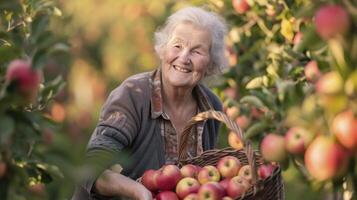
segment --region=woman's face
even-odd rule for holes
[[[174,87],[193,88],[204,77],[210,62],[210,55],[211,37],[210,33],[207,29],[187,23],[181,23],[175,28],[171,37],[164,51],[162,58],[162,67],[163,81],[167,84],[169,84]]]

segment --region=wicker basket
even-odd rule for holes
[[[258,180],[257,175],[257,167],[263,164],[263,160],[258,151],[254,151],[250,142],[243,140],[243,135],[241,130],[237,124],[231,120],[224,113],[216,111],[206,111],[208,112],[203,112],[193,117],[185,128],[181,136],[179,146],[179,166],[182,166],[186,164],[194,164],[202,167],[206,165],[216,165],[219,159],[225,156],[229,155],[237,157],[244,165],[248,164],[251,166],[253,178],[252,179],[253,187],[238,199],[249,200],[258,200],[262,199],[267,200],[281,200],[285,199],[284,194],[284,187],[281,175],[281,169],[279,165],[275,170],[272,175],[264,180]],[[236,150],[232,148],[217,149],[205,151],[204,153],[196,157],[188,159],[187,158],[186,152],[189,135],[191,133],[191,129],[198,122],[207,120],[208,119],[215,119],[225,124],[229,129],[237,134],[244,142],[244,148],[241,150]]]

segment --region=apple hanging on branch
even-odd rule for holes
[[[285,140],[284,136],[275,134],[274,133],[270,133],[265,136],[262,141],[260,146],[260,150],[263,158],[267,161],[279,162],[283,162],[287,160],[287,153],[285,147]]]
[[[350,19],[348,14],[344,8],[342,6],[338,5],[326,5],[319,8],[315,15],[315,20],[316,32],[324,39],[330,39],[336,37],[336,36],[346,34],[350,27]]]
[[[247,0],[233,0],[232,3],[233,7],[237,13],[242,14],[243,14],[249,10],[250,8],[249,3],[248,5]]]
[[[6,74],[6,81],[8,85],[9,83],[9,90],[17,93],[23,97],[26,101],[31,102],[36,98],[38,92],[39,86],[41,79],[41,75],[40,71],[32,68],[30,61],[21,59],[17,59],[12,61],[9,63]]]
[[[354,151],[357,147],[357,119],[354,115],[354,114],[351,110],[347,110],[338,114],[333,120],[332,127],[332,131],[336,136],[338,140],[343,146],[352,151]]]
[[[346,174],[350,158],[349,152],[345,148],[335,141],[332,137],[322,135],[319,136],[310,144],[305,153],[305,164],[308,171],[310,175],[319,181],[324,181],[336,178],[340,178]]]

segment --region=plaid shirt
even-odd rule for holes
[[[163,110],[163,104],[162,95],[161,88],[162,90],[161,76],[161,72],[159,69],[152,78],[152,97],[151,102],[153,107],[152,114],[160,116],[160,128],[164,143],[166,164],[172,164],[177,163],[178,159],[179,139],[179,135],[176,131],[169,117]],[[188,153],[189,157],[193,157],[199,155],[203,153],[202,141],[202,137],[204,125],[204,122],[200,122],[196,124],[196,127],[191,130],[191,136],[188,142]],[[209,102],[207,97],[198,85],[193,91],[196,98],[198,102],[198,112],[200,112],[213,109],[212,105]]]

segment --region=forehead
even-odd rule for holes
[[[211,42],[211,35],[209,30],[208,29],[201,26],[195,25],[191,23],[179,23],[174,29],[172,33],[171,40],[172,41],[177,41],[188,42],[192,44],[201,44],[199,45],[205,44],[209,46],[210,46]]]

